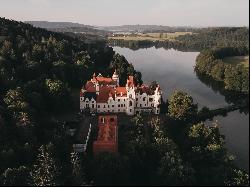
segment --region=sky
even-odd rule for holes
[[[150,25],[148,24],[174,26],[195,26],[199,27],[203,26],[249,26],[249,0],[0,0],[0,17],[3,17],[20,21],[47,21],[74,22],[89,25],[109,26],[114,25],[143,24]]]

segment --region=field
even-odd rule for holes
[[[249,66],[249,56],[235,56],[231,57],[227,57],[223,59],[224,62],[230,64],[235,65],[239,64],[243,64],[244,66],[248,68]]]
[[[110,39],[114,39],[131,40],[141,40],[162,41],[168,40],[172,41],[176,39],[175,38],[181,35],[192,34],[192,32],[176,32],[172,33],[141,33],[126,35],[122,35],[112,36],[108,38]]]

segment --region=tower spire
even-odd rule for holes
[[[113,80],[116,81],[118,87],[119,85],[119,77],[117,73],[117,72],[116,68],[115,70],[112,77]]]

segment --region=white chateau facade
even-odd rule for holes
[[[156,86],[155,90],[151,89],[146,85],[139,86],[135,85],[134,78],[133,76],[129,76],[125,87],[119,86],[119,79],[116,70],[111,78],[104,77],[100,74],[97,76],[94,74],[92,79],[86,83],[83,87],[80,92],[80,108],[81,112],[87,109],[92,113],[125,113],[128,115],[132,115],[143,112],[158,114],[160,113],[160,108],[162,93],[159,85]]]

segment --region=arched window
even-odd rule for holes
[[[105,123],[105,118],[102,118],[101,121],[103,123]]]

